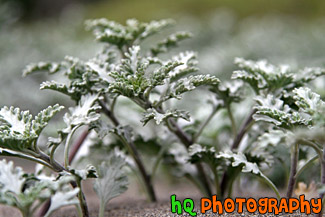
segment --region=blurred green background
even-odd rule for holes
[[[39,84],[48,78],[45,74],[21,78],[21,72],[27,63],[42,61],[58,61],[69,55],[81,58],[90,58],[98,49],[99,45],[95,43],[90,33],[85,31],[83,24],[85,19],[105,17],[112,20],[123,22],[129,18],[135,18],[145,22],[153,19],[174,18],[177,22],[176,30],[188,30],[194,33],[193,38],[183,44],[182,50],[188,49],[198,51],[201,69],[205,73],[217,74],[220,78],[228,78],[233,69],[233,59],[237,56],[254,59],[268,59],[273,63],[288,64],[299,67],[304,66],[324,66],[325,38],[325,20],[323,16],[325,11],[325,2],[317,0],[302,1],[296,0],[271,0],[250,0],[246,1],[230,0],[97,0],[0,0],[0,106],[9,105],[19,106],[23,109],[29,109],[34,113],[40,109],[61,99],[58,95],[49,91],[39,91]]]
[[[175,1],[171,0],[58,0],[54,1],[50,0],[2,0],[3,4],[10,4],[12,12],[16,16],[29,20],[42,19],[49,16],[53,17],[57,17],[68,7],[77,5],[82,6],[85,10],[85,18],[105,17],[119,21],[123,21],[127,18],[134,17],[144,21],[152,19],[158,19],[168,17],[177,18],[184,15],[196,16],[201,19],[218,8],[226,8],[231,9],[234,13],[240,17],[245,17],[255,15],[262,16],[266,14],[281,14],[292,15],[307,18],[314,18],[324,15],[325,9],[325,5],[324,1],[314,0],[288,0],[284,1],[278,0],[248,0],[244,1],[234,0],[179,0]]]

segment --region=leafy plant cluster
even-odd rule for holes
[[[25,174],[19,169],[14,169],[11,163],[3,162],[3,169],[10,172],[0,172],[1,194],[1,202],[19,208],[24,216],[32,216],[36,209],[49,198],[54,202],[56,194],[64,194],[67,199],[58,204],[52,202],[46,216],[62,205],[77,204],[80,216],[89,216],[86,202],[81,187],[81,181],[90,178],[95,178],[94,187],[101,201],[99,216],[103,216],[108,201],[126,190],[127,180],[122,168],[127,160],[127,164],[138,177],[148,195],[149,200],[156,201],[154,178],[161,161],[175,176],[184,176],[194,183],[205,195],[210,196],[215,193],[221,198],[231,196],[234,184],[241,173],[251,173],[262,179],[280,197],[279,190],[268,176],[271,167],[275,164],[284,161],[288,156],[280,151],[282,147],[291,152],[290,175],[288,179],[287,196],[291,197],[297,179],[303,170],[318,160],[321,167],[321,184],[325,184],[324,124],[325,101],[308,87],[310,82],[325,74],[325,70],[320,68],[308,68],[301,70],[295,70],[288,66],[275,66],[264,60],[254,61],[238,58],[234,61],[239,69],[233,72],[231,81],[221,81],[213,75],[198,73],[196,53],[189,51],[173,54],[169,51],[192,34],[185,32],[177,32],[168,36],[150,47],[146,41],[148,37],[159,34],[162,30],[174,23],[170,20],[165,20],[143,23],[133,19],[127,21],[125,25],[104,19],[86,21],[87,30],[92,31],[97,41],[103,43],[103,49],[93,58],[85,61],[74,57],[67,57],[61,62],[41,62],[28,65],[24,71],[24,76],[39,71],[47,71],[51,74],[58,73],[64,76],[65,81],[47,81],[42,83],[40,88],[59,92],[69,97],[77,105],[70,108],[63,116],[64,128],[58,130],[58,138],[49,137],[45,150],[41,146],[39,136],[52,117],[64,108],[58,105],[50,106],[33,117],[26,111],[11,107],[3,107],[0,111],[1,124],[0,145],[2,155],[19,157],[37,162],[57,172],[58,176],[44,179],[43,173]],[[187,93],[200,88],[197,92],[201,95],[208,95],[212,97],[207,103],[211,108],[211,112],[205,120],[192,120],[189,112],[178,106],[177,102],[186,100]],[[104,163],[96,162],[97,168],[88,165],[84,170],[77,170],[71,167],[74,155],[82,145],[90,132],[96,135],[93,139],[89,159],[92,153],[102,153],[97,158]],[[118,112],[123,105],[121,101],[127,101],[127,106],[135,105],[143,118],[136,126],[124,122],[131,118],[127,114]],[[244,104],[252,109],[244,120],[239,120],[236,109]],[[57,148],[64,147],[64,162],[62,166],[56,159]],[[150,139],[143,136],[148,127],[157,129],[158,133]],[[12,189],[5,174],[22,184]],[[207,134],[207,126],[218,125],[218,129],[212,136]],[[153,161],[153,167],[149,168],[144,162],[144,155],[149,155]],[[72,146],[73,135],[82,130],[84,131]],[[307,162],[298,169],[298,162]],[[34,194],[34,199],[28,203],[30,198],[29,194]],[[301,151],[306,152],[305,157],[298,155]]]

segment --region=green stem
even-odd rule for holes
[[[287,167],[286,163],[281,158],[277,158],[280,163],[285,171],[285,182],[283,183],[288,183],[289,178],[289,174],[290,172]]]
[[[189,174],[185,174],[185,177],[193,183],[196,187],[198,189],[202,192],[205,192],[206,191],[204,187],[192,176]]]
[[[82,210],[80,206],[80,204],[76,204],[75,206],[76,206],[77,213],[79,217],[82,217],[83,215]]]
[[[322,158],[320,159],[321,165],[321,184],[324,185],[325,185],[325,142],[323,145]],[[322,207],[321,211],[318,215],[319,217],[323,216],[324,203],[322,203]],[[319,197],[322,201],[323,202],[324,202],[324,193],[321,193],[319,196]]]
[[[178,138],[187,149],[193,144],[193,140],[181,129],[173,119],[170,118],[165,121],[165,122],[169,130],[177,136]],[[208,180],[208,178],[201,163],[196,163],[195,165],[199,175],[199,177],[203,187],[204,187],[206,195],[210,197],[212,196],[212,194]],[[156,110],[164,115],[164,111],[160,109]]]
[[[254,108],[249,114],[244,122],[241,126],[239,131],[236,137],[231,146],[231,150],[235,150],[238,149],[241,142],[244,136],[247,132],[253,125],[255,122],[253,118],[253,114],[254,115],[256,111]],[[227,172],[228,168],[224,173],[223,175],[220,184],[223,197],[225,193],[228,185],[230,176]]]
[[[77,129],[78,129],[79,125],[78,125],[74,127],[68,135],[67,139],[66,140],[64,151],[64,166],[67,170],[69,166],[69,154],[70,146],[70,142],[72,138],[72,136]]]
[[[39,159],[51,165],[51,169],[55,171],[56,172],[66,171],[69,172],[69,170],[68,169],[64,167],[56,161],[55,160],[51,160],[50,157],[40,150],[39,151],[38,153],[34,153]],[[71,181],[70,183],[73,188],[78,187],[80,188],[80,190],[78,196],[80,202],[80,198],[83,202],[84,203],[80,203],[81,209],[82,209],[83,217],[89,217],[89,214],[87,204],[86,204],[84,195],[81,189],[81,186],[80,180],[78,181]]]
[[[194,135],[192,141],[193,139],[193,143],[195,143],[202,133],[205,128],[209,123],[212,119],[215,114],[216,114],[219,109],[217,107],[213,108],[213,109],[211,113],[205,121],[201,126],[196,134]]]
[[[118,97],[115,97],[112,101],[110,108],[111,110],[112,116],[115,116],[114,111],[117,100]]]
[[[297,166],[298,162],[299,152],[299,148],[298,144],[296,144],[292,147],[291,160],[290,175],[287,190],[287,198],[288,198],[292,197],[293,191],[296,181]]]
[[[58,146],[59,145],[54,145],[51,150],[50,153],[50,162],[53,162],[54,160],[54,156],[56,149]]]
[[[105,212],[105,208],[106,204],[102,201],[101,200],[100,205],[99,213],[98,217],[104,217]]]
[[[226,107],[230,121],[231,121],[232,131],[232,132],[235,138],[237,135],[237,129],[235,120],[229,104],[227,104]]]
[[[311,166],[314,161],[320,158],[318,157],[320,156],[316,155],[310,159],[300,168],[296,174],[296,178],[298,178],[304,170]]]
[[[155,176],[156,172],[158,169],[160,163],[163,158],[164,154],[168,149],[168,147],[166,144],[159,152],[156,160],[155,161],[154,165],[152,169],[152,170],[151,176],[152,182]]]
[[[127,149],[128,151],[135,161],[143,178],[147,191],[149,195],[149,198],[151,202],[156,202],[156,196],[152,185],[152,181],[150,176],[147,173],[143,164],[137,151],[133,142],[131,141],[127,141],[124,137],[120,136],[119,137],[120,139]]]
[[[6,151],[3,151],[0,155],[3,156],[17,157],[23,159],[24,159],[35,162],[36,163],[38,163],[47,167],[51,169],[51,170],[55,170],[50,164],[41,160],[28,155],[23,154],[19,153],[20,154],[5,152],[9,154],[2,154]]]
[[[266,176],[262,173],[261,172],[259,177],[261,177],[264,182],[271,187],[271,188],[275,193],[279,201],[281,198],[281,196],[277,188],[271,180]]]
[[[122,136],[119,136],[120,139],[125,146],[128,150],[130,154],[133,158],[138,168],[144,183],[145,183],[146,191],[148,192],[149,200],[152,202],[156,202],[156,197],[151,178],[149,174],[147,174],[146,170],[138,152],[133,141],[132,142],[131,138],[126,138]],[[105,103],[101,101],[99,101],[102,108],[102,110],[107,117],[111,120],[115,127],[121,125],[110,109],[108,109]]]
[[[77,179],[76,182],[77,186],[79,189],[78,198],[79,202],[82,212],[82,217],[89,217],[89,216],[86,200],[82,190],[81,181],[82,180],[78,177],[75,178]]]
[[[238,149],[239,146],[242,140],[242,139],[246,133],[252,126],[254,123],[253,115],[254,115],[256,111],[254,108],[249,114],[245,121],[241,127],[239,132],[238,133],[231,147],[231,150]]]
[[[214,175],[214,180],[215,186],[217,193],[217,197],[220,198],[222,197],[221,192],[219,180],[218,174],[217,170],[215,166],[211,166],[211,169]]]
[[[145,183],[143,178],[142,177],[140,173],[139,175],[139,170],[137,170],[134,168],[130,167],[130,168],[135,176],[136,176],[136,180],[137,179],[141,189],[143,190],[143,193],[144,191],[146,195],[149,200],[150,200],[150,194],[148,189]]]
[[[241,167],[236,167],[232,174],[231,175],[230,180],[229,178],[228,189],[228,197],[230,198],[232,194],[233,188],[233,184],[239,175],[240,175],[241,171]],[[224,197],[224,194],[220,193],[222,194],[222,197]],[[220,188],[221,190],[221,187]]]
[[[323,151],[314,143],[310,141],[302,139],[301,139],[297,141],[298,144],[305,145],[311,147],[315,150],[318,155],[320,159],[322,159]]]

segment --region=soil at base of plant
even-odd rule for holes
[[[106,211],[105,216],[110,217],[167,217],[188,216],[192,216],[183,212],[183,214],[179,215],[171,213],[171,207],[169,202],[147,203],[144,201],[140,201],[136,203],[126,204],[118,204],[110,205],[109,209]],[[199,211],[197,217],[206,216],[210,216],[233,217],[242,217],[246,216],[257,217],[271,217],[275,216],[290,217],[301,217],[314,216],[310,215],[302,214],[298,212],[291,214],[285,214],[285,213],[277,215],[272,214],[264,214],[264,215],[256,213],[252,213],[244,212],[240,214],[238,213],[225,213],[221,215],[209,211],[204,214],[200,214]],[[53,217],[78,217],[74,211],[74,210],[70,209],[64,212],[58,213]],[[90,217],[97,217],[98,215],[97,209],[91,210],[91,214]],[[197,200],[195,204],[200,204]],[[196,207],[196,211],[199,209]]]

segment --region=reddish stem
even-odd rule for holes
[[[88,128],[88,127],[82,132],[81,136],[78,139],[73,145],[69,156],[69,164],[71,164],[79,150],[86,139],[89,133]],[[37,216],[39,217],[43,217],[45,215],[49,208],[51,203],[51,200],[49,199],[42,205],[39,212]],[[74,186],[72,187],[77,187],[75,186]]]
[[[69,156],[69,164],[71,164],[79,150],[89,134],[88,127],[82,132],[82,133],[78,139],[73,145]]]

